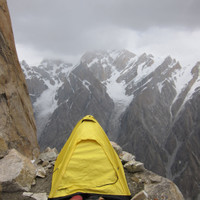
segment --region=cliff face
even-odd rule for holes
[[[38,148],[36,133],[36,127],[33,114],[32,107],[29,96],[24,76],[21,69],[17,56],[12,29],[11,22],[8,9],[6,0],[1,0],[0,3],[0,69],[0,157],[4,157],[5,154],[7,154],[8,150],[14,148],[23,154],[31,158],[35,153],[39,151]]]

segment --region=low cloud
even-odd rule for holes
[[[196,56],[195,51],[199,51],[200,42],[199,38],[200,22],[199,24],[200,14],[199,10],[200,6],[200,0],[189,0],[185,1],[179,0],[170,0],[166,1],[154,0],[89,0],[44,0],[40,1],[14,0],[8,0],[8,1],[14,32],[16,42],[21,48],[20,59],[23,54],[23,49],[29,48],[31,52],[35,51],[34,55],[39,54],[43,57],[53,56],[74,58],[88,50],[99,49],[114,49],[127,48],[133,50],[133,52],[148,51],[158,53],[180,55],[189,57],[189,51]],[[190,56],[190,59],[200,60],[198,57]]]

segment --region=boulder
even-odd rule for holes
[[[39,155],[38,159],[44,162],[45,162],[49,161],[47,162],[55,161],[56,160],[58,155],[58,150],[57,152],[56,148],[50,149],[52,148],[47,147],[45,151]]]
[[[29,192],[25,192],[24,191],[23,196],[27,197],[31,197],[32,199],[39,200],[47,200],[48,198],[46,193],[35,193]]]
[[[2,189],[2,192],[9,192],[24,191],[28,191],[31,189],[31,185],[35,182],[35,178],[36,168],[28,158],[24,156],[16,150],[12,148],[9,152],[5,157],[0,160],[0,181]]]
[[[122,151],[122,152],[119,156],[123,164],[128,162],[132,160],[135,160],[135,156],[130,153],[126,152],[127,151]]]
[[[40,166],[37,166],[36,172],[36,176],[41,178],[45,178],[46,174],[46,169],[45,171],[44,167]]]
[[[177,186],[171,181],[165,178],[163,178],[161,182],[156,184],[154,183],[146,184],[144,187],[145,190],[151,199],[160,199],[177,200],[184,200],[184,198]]]
[[[143,199],[156,200],[164,199],[171,200],[184,200],[184,198],[177,186],[171,181],[168,179],[160,176],[150,171],[146,170],[142,171],[144,172],[128,173],[127,176],[128,183],[132,196],[136,197],[141,195],[144,197],[142,194],[140,194],[141,191],[145,191],[146,197]],[[138,198],[133,198],[134,200]]]
[[[124,168],[128,170],[128,171],[132,173],[139,172],[143,172],[145,170],[144,165],[143,163],[133,160],[132,160],[128,162],[124,165]]]
[[[51,149],[50,147],[47,147],[44,152],[42,152],[34,162],[34,166],[35,165],[37,169],[36,170],[36,176],[41,178],[45,178],[46,176],[46,174],[48,170],[49,169],[53,167],[55,163],[56,158],[57,160],[58,152],[56,148]]]

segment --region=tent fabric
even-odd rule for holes
[[[59,154],[57,159],[55,163],[50,194],[49,195],[49,200],[58,199],[56,200],[71,196],[75,194],[91,194],[104,196],[108,199],[130,199],[130,192],[126,180],[121,162],[118,156],[112,146],[106,134],[97,121],[93,116],[89,115],[78,122],[66,143]]]

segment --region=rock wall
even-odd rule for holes
[[[31,157],[39,151],[37,142],[36,131],[36,127],[33,114],[32,107],[29,96],[24,76],[21,69],[18,59],[15,46],[13,34],[10,17],[6,0],[1,0],[0,3],[0,158],[4,157],[7,154],[8,150],[13,148],[18,150],[21,153],[26,156]]]

